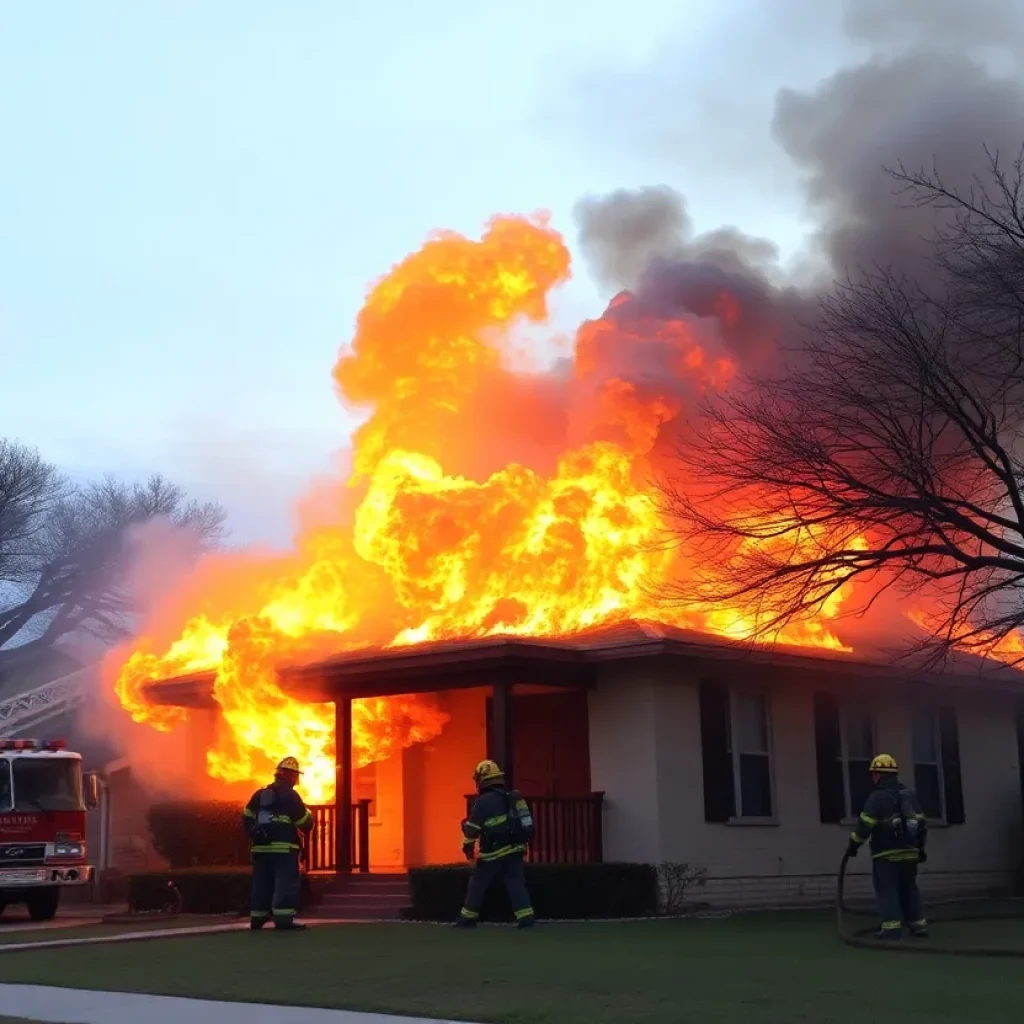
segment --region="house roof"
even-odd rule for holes
[[[551,685],[581,685],[593,680],[597,665],[658,657],[676,657],[714,661],[751,661],[757,664],[815,671],[827,664],[830,674],[909,682],[944,683],[1018,692],[1024,697],[1024,672],[989,660],[966,654],[952,655],[938,668],[921,656],[902,655],[878,650],[854,654],[826,649],[778,645],[757,645],[651,622],[630,621],[557,637],[498,636],[440,641],[400,647],[355,650],[309,663],[284,667],[279,672],[282,689],[299,700],[329,701],[342,694],[359,698],[488,684],[499,680],[547,683]],[[187,706],[212,706],[212,671],[151,683],[145,689],[153,703]]]

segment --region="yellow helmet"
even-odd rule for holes
[[[293,772],[297,774],[302,774],[298,761],[295,757],[290,756],[284,758],[277,766],[277,772]]]
[[[897,762],[891,755],[882,753],[875,756],[870,763],[870,773],[898,773],[899,769]]]
[[[497,763],[490,759],[486,759],[479,762],[473,772],[473,778],[478,786],[499,779],[503,778],[503,773]]]

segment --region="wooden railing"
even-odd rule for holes
[[[313,805],[308,808],[314,816],[314,827],[306,843],[304,867],[306,871],[332,871],[338,868],[337,845],[337,822],[335,805]],[[352,804],[352,824],[351,849],[349,863],[352,869],[364,873],[369,872],[369,824],[371,800],[365,799]]]
[[[603,861],[603,791],[580,797],[525,797],[531,808],[535,826],[535,834],[528,853],[528,860],[538,863],[598,863]],[[467,816],[477,796],[467,795]]]

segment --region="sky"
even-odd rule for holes
[[[770,138],[771,109],[779,86],[810,87],[852,52],[830,13],[805,0],[523,0],[515,5],[397,0],[376,7],[329,0],[66,0],[52,4],[0,0],[0,366],[0,434],[30,443],[79,480],[108,472],[135,479],[157,471],[228,508],[234,541],[286,542],[291,502],[314,475],[334,468],[354,423],[334,395],[330,371],[370,284],[439,227],[476,235],[491,215],[547,210],[573,247],[573,206],[582,195],[664,182],[683,192],[698,230],[730,223],[796,254],[807,226],[795,178]],[[566,328],[601,311],[604,299],[580,265],[556,305],[556,322]]]

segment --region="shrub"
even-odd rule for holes
[[[161,910],[168,901],[167,884],[173,881],[182,899],[181,913],[194,914],[236,914],[243,915],[248,913],[251,882],[251,871],[240,869],[235,870],[200,868],[148,872],[134,875],[129,878],[128,895],[130,910],[137,912]],[[303,876],[299,907],[309,906],[312,901],[308,876]]]
[[[581,865],[529,864],[525,866],[527,883],[535,912],[540,919],[576,919],[645,916],[656,914],[658,905],[658,875],[655,867],[643,864],[607,863]],[[410,871],[411,907],[408,915],[412,920],[454,921],[462,906],[471,869],[467,864],[415,868]],[[489,890],[480,918],[486,921],[512,921],[513,915],[504,886],[498,882]]]
[[[148,821],[155,850],[166,859],[172,869],[196,867],[240,867],[249,864],[248,842],[241,823],[241,809],[236,803],[205,801],[176,801],[154,804],[149,812]]]
[[[661,906],[665,914],[672,915],[680,914],[695,906],[692,896],[694,888],[703,888],[707,879],[707,868],[695,867],[687,863],[663,862],[658,866],[661,900]]]

